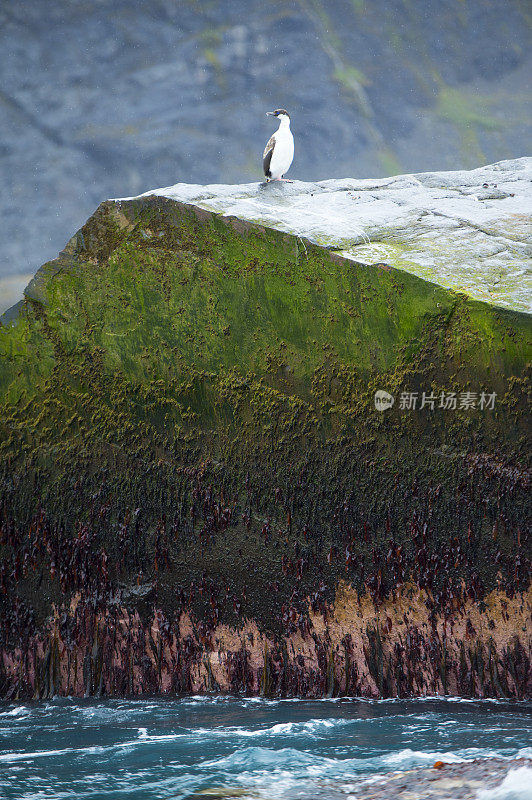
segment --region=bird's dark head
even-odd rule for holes
[[[285,120],[289,121],[290,120],[290,116],[288,112],[284,109],[277,109],[277,110],[269,112],[267,112],[267,116],[271,116],[276,117],[281,121]]]

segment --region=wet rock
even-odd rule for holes
[[[175,187],[133,199],[104,202],[57,258],[42,267],[27,288],[25,300],[0,327],[0,691],[7,697],[231,691],[269,696],[403,696],[444,693],[521,698],[530,696],[529,426],[528,417],[530,316],[518,310],[519,297],[507,290],[507,309],[471,296],[481,291],[473,264],[470,295],[424,279],[404,264],[358,261],[351,181],[313,186]],[[499,186],[512,179],[514,197],[526,208],[529,159],[463,174],[406,176],[382,191],[434,199],[433,186],[474,188],[497,172]],[[524,248],[511,197],[493,199],[506,240]],[[460,246],[444,260],[448,272],[461,256]],[[319,244],[319,231],[330,224],[332,242]],[[389,400],[386,408],[374,403],[377,392]],[[391,203],[377,195],[377,207],[386,210]],[[478,233],[489,239],[488,217]]]
[[[350,788],[350,797],[361,800],[417,800],[421,797],[442,800],[479,800],[483,798],[496,800],[500,797],[509,796],[524,797],[526,781],[532,774],[532,762],[524,757],[510,760],[494,759],[476,760],[458,764],[454,763],[444,765],[439,773],[429,768],[419,769],[380,777],[368,786],[359,788]],[[520,792],[499,793],[495,790],[517,770],[524,770]]]

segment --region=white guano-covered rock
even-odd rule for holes
[[[311,183],[306,182],[230,185],[193,185],[181,183],[150,191],[144,195],[159,195],[291,233],[335,250],[359,263],[386,263],[481,300],[518,310],[531,311],[532,261],[532,158],[520,158],[467,171],[437,172],[403,175],[382,179],[337,179]]]

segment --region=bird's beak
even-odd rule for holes
[[[275,113],[270,111],[271,112],[266,112],[266,116],[275,116]]]

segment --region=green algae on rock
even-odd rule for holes
[[[23,307],[0,328],[0,649],[0,693],[41,696],[52,691],[116,692],[203,688],[311,694],[357,691],[384,694],[427,691],[522,696],[529,694],[530,631],[525,624],[529,581],[528,425],[530,317],[515,309],[498,307],[452,291],[387,263],[364,264],[295,234],[158,195],[103,203],[56,260],[44,265],[28,288]],[[373,396],[380,388],[396,399],[387,411],[376,410]],[[218,640],[227,646],[223,671],[213,668]],[[395,598],[405,619],[392,620]]]
[[[509,308],[530,311],[532,254],[532,159],[527,157],[470,170],[402,175],[375,180],[359,179],[327,180],[312,184],[297,181],[288,186],[247,184],[243,186],[194,186],[182,184],[155,190],[153,194],[196,204],[206,209],[260,223],[297,235],[341,252],[359,262],[371,264],[382,260],[401,269],[482,300]]]

